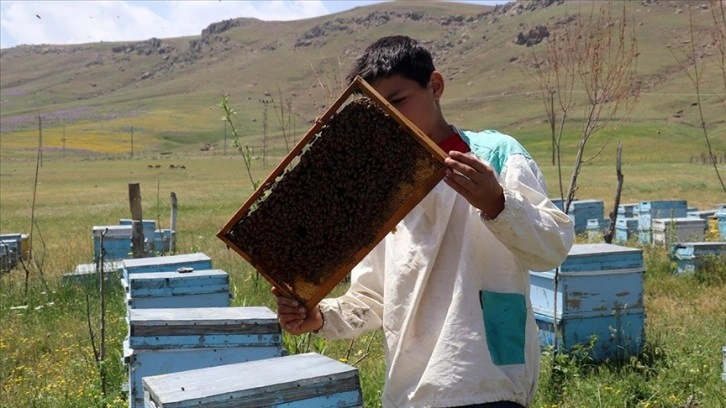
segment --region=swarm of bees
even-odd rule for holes
[[[287,168],[262,188],[263,192],[225,233],[223,238],[242,251],[260,273],[279,287],[284,286],[305,305],[311,297],[319,295],[320,288],[345,269],[347,273],[394,225],[389,224],[393,216],[401,217],[400,208],[414,198],[417,203],[422,197],[421,184],[440,180],[444,170],[443,162],[438,158],[370,98],[363,96],[354,99],[330,118],[300,152],[295,165]]]

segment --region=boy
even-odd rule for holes
[[[386,382],[382,397],[383,407],[528,407],[535,393],[539,366],[539,345],[529,297],[529,270],[545,272],[562,264],[575,238],[572,220],[548,200],[542,175],[526,150],[512,138],[494,131],[472,132],[458,130],[444,119],[439,102],[444,89],[444,78],[435,68],[430,54],[419,42],[404,36],[384,37],[369,46],[356,62],[347,79],[360,75],[387,100],[448,153],[446,177],[352,270],[350,289],[341,297],[323,300],[309,312],[292,299],[282,297],[276,289],[279,321],[284,329],[295,335],[313,331],[328,339],[350,338],[382,327],[387,365]]]

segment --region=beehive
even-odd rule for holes
[[[638,207],[638,234],[639,242],[643,244],[652,244],[652,220],[659,218],[678,218],[687,216],[687,202],[684,200],[662,200],[660,201],[649,201],[641,202]]]
[[[628,203],[624,204],[620,204],[618,207],[618,218],[633,218],[638,216],[639,210],[639,203]]]
[[[417,128],[387,103],[376,91],[359,77],[353,82],[218,233],[218,237],[255,267],[258,272],[287,295],[296,298],[310,308],[317,304],[445,175],[444,152]]]
[[[661,218],[652,220],[652,235],[653,243],[659,245],[663,245],[669,250],[672,244],[682,242],[698,242],[704,240],[707,224],[706,220],[698,218],[681,217],[679,218]]]
[[[570,218],[574,219],[575,227],[575,234],[581,234],[587,231],[588,220],[592,219],[603,220],[604,208],[604,202],[601,200],[589,199],[587,200],[578,200],[572,202],[569,211]]]
[[[145,377],[143,381],[146,407],[159,408],[202,407],[245,407],[249,408],[281,406],[288,407],[342,408],[363,407],[363,402],[358,373],[356,368],[316,353],[301,354],[180,372],[173,374]]]
[[[70,283],[77,283],[94,281],[98,282],[98,275],[102,270],[106,280],[113,278],[115,280],[121,277],[122,261],[111,261],[109,262],[104,262],[103,265],[94,263],[77,265],[74,271],[63,275],[63,281]]]
[[[719,236],[721,240],[726,240],[726,210],[719,210],[715,213],[714,217],[718,221],[716,222]]]
[[[576,345],[587,344],[592,334],[597,336],[592,358],[599,360],[638,353],[643,345],[644,331],[643,276],[645,272],[642,249],[602,243],[594,244],[574,244],[556,275],[554,271],[542,272],[530,272],[530,298],[538,327],[541,346],[551,346],[558,338],[558,348],[568,350]],[[558,285],[555,291],[555,278]]]
[[[622,244],[626,243],[632,240],[637,236],[638,218],[633,217],[629,218],[621,218],[620,215],[616,221],[615,241]]]
[[[180,271],[142,273],[129,275],[129,283],[126,295],[128,309],[147,308],[184,308],[207,307],[226,307],[230,305],[230,298],[229,277],[227,272],[218,269],[206,270],[184,270]]]
[[[693,272],[697,269],[702,268],[709,258],[722,257],[726,257],[726,242],[682,242],[674,245],[672,248],[670,257],[674,264],[676,273],[689,273]]]
[[[123,357],[129,373],[129,408],[144,408],[142,377],[172,373],[208,367],[279,357],[285,354],[280,327],[275,313],[265,307],[204,307],[200,308],[135,309],[129,309],[129,334],[123,345]]]
[[[122,285],[127,288],[129,275],[135,273],[165,272],[172,271],[176,271],[180,268],[192,268],[193,270],[212,269],[211,258],[205,254],[200,252],[200,253],[183,254],[168,256],[151,257],[131,259],[125,259],[121,261],[122,265]]]
[[[105,251],[103,254],[104,262],[117,261],[130,257],[131,249],[132,226],[126,225],[109,225],[107,226],[93,226],[92,231],[92,235],[94,243],[94,261],[98,262],[102,254],[102,244]]]

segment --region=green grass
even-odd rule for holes
[[[24,304],[25,272],[18,268],[0,277],[0,407],[50,407],[127,406],[120,386],[128,376],[121,363],[121,343],[126,333],[121,288],[112,281],[107,288],[107,350],[108,394],[101,396],[98,369],[93,359],[86,321],[86,295],[96,330],[100,311],[96,286],[66,286],[59,277],[93,258],[92,226],[113,224],[129,216],[128,183],[140,183],[144,218],[157,219],[160,227],[169,227],[169,192],[175,192],[179,200],[178,253],[203,252],[212,258],[214,267],[229,272],[234,305],[260,305],[275,308],[269,284],[214,236],[252,192],[239,155],[185,155],[159,156],[153,153],[142,153],[133,159],[110,156],[92,159],[77,156],[61,158],[59,152],[47,154],[39,172],[35,213],[34,249],[35,262],[30,266],[27,309],[12,309]],[[673,276],[664,249],[645,249],[647,271],[645,275],[646,343],[643,355],[624,361],[595,364],[582,357],[544,352],[538,394],[534,407],[683,407],[690,398],[700,401],[702,407],[723,407],[726,384],[721,381],[721,348],[726,338],[726,291],[724,263],[714,262],[712,269],[690,276]],[[710,167],[684,163],[628,164],[622,203],[653,199],[687,199],[689,204],[705,209],[725,201]],[[367,408],[379,406],[384,373],[381,333],[373,333],[354,340],[328,342],[312,336],[283,337],[290,352],[316,351],[337,359],[358,364]],[[29,232],[35,160],[19,158],[2,162],[0,169],[0,233]],[[614,194],[614,169],[604,163],[585,167],[580,198],[598,198],[610,203]],[[275,163],[263,168],[259,159],[253,162],[254,178],[263,179]],[[555,167],[542,165],[551,190],[554,185]],[[547,155],[539,149],[532,149],[539,158]]]

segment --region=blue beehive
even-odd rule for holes
[[[719,233],[720,239],[725,240],[726,240],[726,211],[719,210],[718,212],[717,210],[714,216],[717,220],[718,229]]]
[[[214,270],[198,270],[186,271],[138,273],[129,275],[129,281],[127,295],[127,304],[129,309],[145,308],[222,307],[228,307],[230,302],[229,277],[225,271],[213,269]]]
[[[641,202],[639,206],[639,213],[638,234],[640,243],[647,244],[652,243],[652,220],[659,218],[676,218],[687,217],[687,202],[684,200],[664,200],[662,201],[649,201]]]
[[[129,310],[129,336],[124,342],[124,361],[129,370],[129,407],[140,408],[144,406],[142,378],[157,375],[277,357],[285,354],[282,344],[280,327],[275,313],[264,307],[229,307],[215,308],[134,309]]]
[[[674,245],[671,252],[671,259],[674,263],[674,266],[677,273],[688,273],[693,272],[697,269],[702,267],[709,257],[726,256],[726,242],[683,242]]]
[[[645,340],[644,325],[645,316],[643,311],[627,310],[615,310],[608,316],[581,318],[566,318],[557,322],[557,339],[558,349],[571,351],[576,345],[588,345],[592,338],[596,338],[591,357],[596,361],[638,355],[641,351]],[[546,346],[555,345],[554,322],[552,315],[545,315],[535,314],[536,322],[540,344]]]
[[[594,242],[601,241],[604,232],[609,225],[610,221],[609,219],[589,219],[587,222],[587,226],[588,242]]]
[[[315,353],[306,353],[269,359],[188,371],[174,374],[146,377],[143,382],[148,406],[161,408],[172,407],[198,407],[203,408],[222,407],[273,407],[281,406],[292,408],[348,408],[364,406],[357,368]]]
[[[175,241],[175,231],[168,229],[158,229],[154,231],[153,240],[153,251],[155,254],[162,255],[169,253]]]
[[[638,218],[622,218],[618,217],[616,221],[615,242],[620,243],[625,243],[637,237]]]
[[[603,220],[604,208],[604,202],[601,200],[578,200],[572,202],[569,211],[570,217],[574,219],[575,227],[575,233],[580,234],[586,232],[588,220],[592,219]]]
[[[630,203],[626,204],[620,204],[618,207],[618,219],[623,218],[636,218],[639,213],[639,203]]]
[[[195,270],[199,270],[212,269],[211,258],[203,253],[186,254],[130,259],[122,260],[122,285],[128,287],[127,283],[129,274],[136,273],[163,272],[177,271],[180,268],[191,268]]]
[[[575,345],[587,343],[593,335],[598,336],[592,356],[597,360],[638,353],[642,347],[644,334],[643,275],[645,271],[641,249],[601,243],[603,244],[575,244],[557,273],[558,286],[555,292],[555,271],[543,272],[530,272],[530,297],[540,334],[540,343],[544,346],[554,345],[555,334],[554,325],[556,318],[557,328],[558,348],[569,350]]]
[[[101,240],[105,249],[104,262],[118,261],[129,257],[131,252],[131,245],[132,227],[127,225],[109,225],[107,226],[92,226],[92,233],[94,244],[94,262],[98,262],[101,256]]]
[[[153,253],[154,251],[153,244],[154,246],[154,239],[156,228],[156,220],[150,219],[142,220],[142,230],[144,237],[144,250],[148,253]],[[119,219],[119,225],[128,226],[133,226],[133,219]]]

